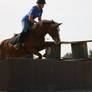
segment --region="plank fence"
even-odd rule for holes
[[[60,51],[61,47],[60,45],[56,46],[53,42],[50,44],[53,44],[52,48],[51,53],[47,59],[45,60],[35,60],[28,58],[22,58],[8,59],[1,63],[0,64],[0,90],[3,90],[0,92],[60,92],[63,90],[70,90],[75,89],[73,90],[79,89],[92,90],[92,59],[88,59],[87,44],[88,41],[83,41],[81,42],[61,42],[61,44],[71,44],[72,48],[72,53],[74,58],[75,58],[74,60],[66,61],[62,59],[60,59]],[[85,59],[80,59],[80,58],[84,58]],[[91,42],[90,40],[89,42]],[[82,50],[79,50],[80,49]]]
[[[71,45],[72,53],[72,58],[75,59],[88,59],[88,48],[87,43],[92,42],[92,40],[89,40],[85,41],[73,41],[69,42],[63,41],[58,45],[55,45],[54,42],[49,42],[54,45],[50,48],[52,49],[51,52],[51,54],[47,57],[50,58],[59,58],[60,60],[61,56],[62,49],[61,46],[63,44],[67,44],[65,45],[70,44]]]
[[[7,92],[12,92],[10,91],[16,89],[19,90],[28,90],[26,89],[33,90],[44,90],[46,92],[50,92],[50,90],[55,90],[51,92],[57,92],[58,90],[71,89],[92,89],[92,60],[86,61],[87,60],[83,61],[67,61],[51,59],[47,60],[41,60],[23,59],[8,59],[0,64],[0,89],[2,90],[7,89],[5,90],[10,90]]]

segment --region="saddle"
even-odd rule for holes
[[[22,32],[18,34],[16,34],[10,39],[9,43],[13,45],[16,45],[14,44],[18,43],[22,44],[24,41],[25,40],[26,40],[29,34],[29,30],[28,32]]]

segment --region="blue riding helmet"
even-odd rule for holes
[[[37,0],[37,2],[35,3],[40,4],[46,4],[45,0]]]

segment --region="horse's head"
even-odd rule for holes
[[[48,27],[47,31],[48,29],[48,34],[52,37],[56,44],[59,44],[60,43],[60,39],[59,32],[60,31],[59,26],[63,23],[59,23],[55,22],[52,20],[53,21],[48,21],[48,25],[47,29]]]
[[[60,32],[59,25],[63,24],[62,23],[58,23],[53,21],[54,20],[51,21],[47,20],[44,20],[40,21],[40,23],[33,26],[33,30],[34,29],[40,34],[38,35],[45,36],[46,33],[47,35],[47,33],[52,37],[56,44],[59,44],[60,43],[59,30]]]

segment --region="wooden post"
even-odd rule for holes
[[[87,42],[74,42],[76,43],[71,43],[72,50],[72,54],[73,58],[79,59],[82,58],[88,58],[88,53],[87,46]]]
[[[51,45],[51,50],[50,55],[47,56],[47,58],[60,59],[61,55],[61,45],[59,45],[61,44],[57,45],[53,42],[51,42],[52,46]],[[48,49],[46,49],[46,52],[48,52]]]

